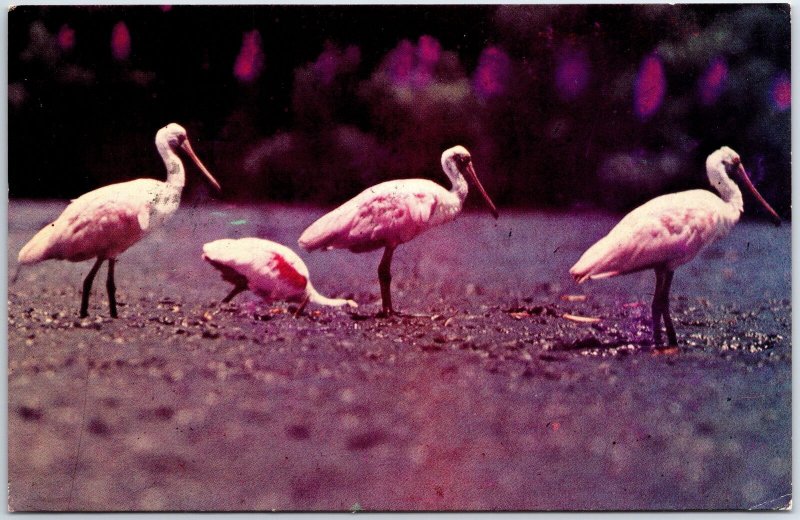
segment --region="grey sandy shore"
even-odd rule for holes
[[[582,251],[613,226],[620,216],[598,213],[503,212],[498,222],[476,210],[399,248],[394,257],[394,299],[398,309],[426,316],[377,319],[379,292],[376,269],[381,253],[301,252],[317,289],[326,295],[353,298],[363,304],[354,312],[309,306],[307,315],[294,319],[287,304],[265,304],[247,292],[228,304],[219,303],[230,287],[199,256],[203,242],[224,237],[261,236],[293,247],[301,231],[325,210],[276,206],[187,205],[167,225],[122,255],[116,269],[120,319],[109,319],[102,270],[96,281],[88,319],[78,319],[81,282],[92,263],[50,262],[24,269],[8,293],[9,507],[14,510],[493,510],[779,508],[791,500],[791,224],[776,229],[763,221],[747,221],[677,272],[672,291],[673,316],[683,347],[678,351],[652,349],[648,319],[654,276],[648,272],[576,286],[566,272]],[[9,210],[9,273],[23,243],[61,211],[65,202],[11,202]],[[592,324],[566,320],[564,314],[601,318]]]

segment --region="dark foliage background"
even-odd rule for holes
[[[421,176],[444,182],[438,162],[442,149],[459,143],[470,149],[485,186],[500,204],[539,207],[600,206],[623,210],[666,191],[706,186],[704,157],[722,144],[737,149],[765,197],[786,217],[790,207],[790,30],[789,5],[503,6],[424,6],[256,6],[18,7],[9,12],[9,184],[11,197],[69,198],[104,184],[144,176],[164,175],[152,140],[157,129],[173,120],[186,126],[198,153],[223,184],[225,199],[337,203],[373,183],[392,178]],[[200,185],[195,176],[189,176],[190,187]]]

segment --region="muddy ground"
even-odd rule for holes
[[[9,290],[8,356],[10,509],[17,510],[430,510],[457,509],[504,510],[774,508],[786,506],[791,497],[791,377],[790,224],[777,229],[761,221],[744,222],[676,274],[671,301],[682,350],[653,350],[647,318],[655,278],[651,272],[575,286],[566,272],[582,251],[617,222],[618,215],[505,212],[497,222],[483,213],[470,213],[399,248],[394,258],[395,307],[427,317],[378,319],[377,253],[302,252],[316,287],[328,295],[352,297],[363,304],[355,313],[315,307],[296,320],[283,304],[264,304],[247,292],[228,304],[219,303],[229,288],[199,256],[203,242],[223,237],[262,236],[295,247],[300,232],[324,210],[272,206],[185,205],[170,223],[121,256],[116,272],[121,318],[109,319],[104,286],[105,267],[97,277],[88,319],[78,319],[80,283],[91,265],[51,261],[24,270]],[[66,204],[10,202],[9,273],[22,244]],[[569,321],[563,314],[602,318],[594,324]]]

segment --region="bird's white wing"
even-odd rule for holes
[[[88,193],[74,200],[56,220],[37,233],[20,251],[20,262],[31,263],[52,258],[79,261],[97,257],[113,258],[139,240],[150,227],[150,212],[153,202],[153,194],[162,188],[163,183],[150,179],[139,179],[134,181],[107,186]]]
[[[689,192],[658,197],[638,208],[629,214],[603,238],[588,249],[569,272],[580,282],[590,278],[603,278],[650,268],[663,267],[671,270],[691,260],[702,248],[728,232],[720,222],[720,213],[717,209],[720,200],[705,190],[695,190],[703,193],[690,199],[684,196]]]
[[[338,248],[347,248],[357,252],[375,249],[389,245],[394,246],[407,241],[428,228],[440,196],[447,193],[445,189],[434,182],[422,179],[411,179],[381,183],[368,189],[318,220],[303,233],[298,243],[307,250]]]

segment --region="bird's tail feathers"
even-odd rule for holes
[[[31,240],[26,243],[20,251],[18,257],[18,262],[23,265],[36,263],[51,258],[49,256],[52,237],[55,228],[52,223],[38,232]]]
[[[330,249],[332,244],[336,242],[348,222],[347,215],[342,213],[341,208],[323,216],[309,226],[301,235],[298,240],[298,245],[307,251],[322,250]]]
[[[590,275],[586,274],[587,273],[575,272],[573,270],[574,268],[570,270],[570,274],[578,284],[580,284],[584,282],[590,278]]]
[[[328,238],[327,236],[311,233],[310,234],[311,228],[305,231],[298,240],[298,245],[302,248],[308,251],[313,251],[319,249],[324,249]]]
[[[611,248],[603,247],[601,242],[597,242],[593,247],[586,251],[569,271],[577,283],[582,283],[588,280],[608,278],[621,274],[623,273],[617,266],[618,256],[618,252]]]
[[[607,272],[592,274],[573,274],[574,279],[575,277],[576,282],[580,284],[588,280],[597,280],[601,279],[610,278],[622,274],[620,271],[607,271]]]

